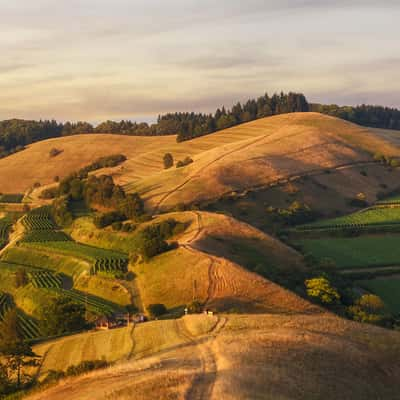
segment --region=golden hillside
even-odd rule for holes
[[[187,317],[176,321],[160,321],[138,326],[131,332],[125,329],[118,334],[114,331],[86,334],[87,338],[79,337],[62,339],[50,345],[38,346],[35,350],[45,355],[44,367],[50,369],[58,366],[53,357],[71,347],[76,362],[94,355],[109,357],[110,343],[117,348],[121,362],[112,367],[75,378],[66,379],[55,386],[27,398],[31,400],[53,399],[89,400],[96,399],[100,400],[155,399],[253,399],[257,398],[303,400],[318,399],[335,400],[339,398],[357,400],[394,399],[398,397],[398,377],[400,373],[400,334],[379,328],[353,323],[328,314],[316,316],[304,315],[291,316],[261,314],[257,315],[222,315],[217,318],[204,316]],[[70,355],[61,367],[67,367]]]
[[[122,165],[106,171],[113,174],[118,183],[125,185],[128,190],[139,190],[151,206],[167,207],[182,201],[191,202],[216,197],[226,192],[264,184],[292,175],[325,168],[333,168],[338,165],[369,160],[369,154],[378,151],[391,156],[400,154],[398,148],[366,129],[342,120],[316,113],[295,113],[261,119],[183,143],[176,143],[176,136],[160,137],[139,137],[99,134],[79,135],[47,140],[30,145],[25,150],[0,160],[0,188],[3,193],[25,192],[36,182],[46,185],[52,183],[55,176],[63,177],[100,157],[117,153],[124,153],[129,159]],[[176,162],[188,156],[193,157],[195,162],[190,166],[180,169],[163,170],[162,157],[167,152],[171,152]],[[50,157],[49,152],[53,147],[63,151],[57,157]]]

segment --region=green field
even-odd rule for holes
[[[112,272],[113,271],[127,271],[128,257],[126,254],[114,251],[99,248],[70,241],[59,241],[57,242],[44,242],[26,243],[22,246],[51,253],[55,253],[67,256],[83,259],[91,264],[90,272],[95,273],[102,271]]]
[[[324,220],[298,227],[297,230],[301,230],[328,229],[361,229],[365,227],[376,226],[388,226],[400,224],[400,207],[376,207],[334,219]]]
[[[28,244],[10,248],[2,255],[2,261],[10,265],[14,265],[14,269],[21,265],[24,269],[28,268],[37,269],[45,269],[64,274],[71,277],[76,278],[85,273],[89,273],[91,266],[89,262],[78,258],[53,252],[37,250],[33,247],[28,247]]]
[[[0,195],[0,203],[14,203],[16,204],[21,203],[24,196],[23,194],[4,194]]]
[[[310,254],[319,259],[328,258],[334,260],[338,268],[342,269],[349,268],[362,268],[397,265],[400,265],[400,236],[368,236],[352,238],[337,238],[307,239],[298,241],[295,243],[301,247],[303,254]]]
[[[390,278],[370,280],[358,281],[359,285],[364,288],[379,296],[385,303],[393,314],[400,314],[400,277],[395,278]]]
[[[48,230],[35,230],[33,231],[29,231],[23,238],[22,242],[30,243],[37,242],[56,242],[69,241],[72,239],[62,231]]]

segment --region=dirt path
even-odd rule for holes
[[[9,236],[9,240],[7,244],[4,248],[0,250],[0,258],[5,253],[7,249],[13,246],[23,237],[25,230],[21,222],[23,217],[21,217],[12,227],[13,231],[11,232]]]
[[[224,327],[227,321],[227,317],[219,317],[216,324],[204,340],[199,340],[192,336],[187,329],[183,320],[177,321],[177,328],[180,334],[193,343],[198,343],[196,347],[198,351],[200,364],[200,370],[198,374],[196,374],[190,386],[185,395],[185,400],[206,400],[211,399],[215,382],[217,378],[218,368],[216,358],[212,348],[212,343],[218,334]]]

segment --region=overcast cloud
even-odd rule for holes
[[[344,1],[288,0],[284,1],[240,0],[56,0],[0,0],[0,118],[49,118],[98,121],[109,118],[150,119],[160,113],[179,110],[210,111],[223,102],[228,106],[238,100],[280,90],[303,91],[311,101],[357,104],[364,102],[400,107],[400,40],[400,1]]]

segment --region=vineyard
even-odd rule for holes
[[[121,307],[115,304],[101,298],[85,293],[75,290],[66,290],[59,288],[57,289],[51,289],[56,291],[56,292],[65,296],[76,302],[87,306],[88,309],[98,314],[103,315],[109,315],[117,311],[121,311]]]
[[[4,195],[0,195],[0,203],[11,203],[16,204],[21,203],[24,196],[23,194],[2,194]]]
[[[400,207],[373,207],[360,212],[358,212],[345,216],[333,219],[320,221],[305,225],[296,228],[297,231],[326,230],[361,229],[372,227],[387,227],[389,228],[400,224]]]
[[[11,222],[6,218],[2,218],[4,219],[0,219],[0,249],[4,247],[6,244],[8,240],[8,237],[9,231],[11,227]]]
[[[36,338],[40,336],[39,327],[37,322],[19,310],[17,311],[18,321],[18,327],[20,331],[25,339],[32,339]],[[14,307],[11,296],[6,293],[0,293],[0,319],[2,322],[8,311],[9,311]]]
[[[26,243],[25,246],[60,254],[83,259],[90,262],[92,265],[90,273],[95,274],[98,272],[119,272],[117,271],[125,272],[127,271],[128,261],[128,256],[123,253],[102,249],[70,241],[61,241],[55,242],[51,241],[51,242],[42,243],[38,242],[34,243]]]
[[[50,206],[44,206],[39,208],[32,210],[23,218],[22,223],[26,230],[29,231],[43,230],[50,231],[56,229],[56,226],[52,217],[51,212]]]
[[[57,274],[55,274],[49,271],[41,271],[39,272],[34,272],[30,274],[31,278],[32,285],[37,288],[61,288],[63,284],[63,282],[61,276]]]
[[[9,294],[5,293],[0,293],[0,320],[4,320],[3,319],[5,315],[12,307],[12,300]]]
[[[25,314],[21,312],[18,312],[18,326],[24,338],[30,340],[30,339],[34,339],[40,337],[40,331],[39,324],[33,319]]]
[[[50,242],[59,242],[70,241],[71,239],[67,234],[62,231],[48,230],[35,230],[27,233],[24,237],[22,242],[29,243],[33,243],[37,242],[41,243]]]

